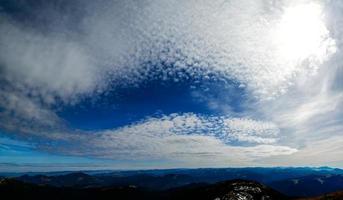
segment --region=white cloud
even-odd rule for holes
[[[305,146],[290,156],[287,155],[274,157],[272,156],[268,158],[263,159],[259,162],[265,163],[269,163],[269,165],[273,165],[296,166],[305,166],[303,165],[312,166],[321,166],[325,165],[330,166],[336,165],[335,166],[341,167],[343,154],[343,140],[342,136],[335,136],[331,137],[317,141],[307,141]]]
[[[47,102],[53,102],[54,97],[56,96],[69,101],[74,97],[80,93],[85,93],[93,90],[98,86],[96,81],[100,73],[99,67],[95,67],[94,59],[87,54],[86,50],[77,43],[66,38],[47,36],[34,30],[14,25],[9,23],[5,17],[1,19],[8,23],[2,24],[0,30],[2,36],[0,41],[3,45],[0,49],[1,54],[0,58],[2,70],[2,80],[6,80],[12,87],[12,89],[23,90],[27,93],[35,93],[43,98]]]
[[[186,113],[184,114],[173,114],[159,118],[148,118],[147,120],[122,128],[117,131],[120,133],[139,134],[144,135],[144,134],[160,136],[173,135],[175,134],[180,135],[190,135],[211,136],[221,140],[225,143],[233,143],[237,142],[249,144],[260,143],[276,143],[279,132],[278,126],[270,122],[257,121],[250,119],[232,118],[228,117],[206,116],[198,115],[191,113]],[[141,133],[143,129],[145,133]]]
[[[42,130],[52,130],[57,129],[63,126],[63,120],[61,119],[53,112],[49,108],[45,108],[33,98],[29,98],[21,93],[17,93],[12,91],[0,91],[0,108],[4,108],[0,113],[0,127],[5,130],[13,132],[24,133],[38,134]]]
[[[256,110],[249,113],[254,116],[258,115],[274,122],[281,129],[280,143],[285,144],[296,144],[299,151],[291,156],[280,156],[273,157],[265,161],[275,165],[329,165],[342,166],[342,150],[339,146],[342,140],[343,126],[342,127],[343,117],[343,85],[341,80],[343,76],[342,65],[342,35],[341,24],[343,4],[339,1],[328,1],[325,6],[325,10],[327,14],[327,19],[333,39],[336,41],[337,49],[336,53],[327,62],[323,63],[320,69],[310,79],[306,77],[300,76],[296,78],[294,84],[287,93],[274,100],[267,102],[260,102],[255,105]]]
[[[310,69],[303,61],[309,62],[312,68],[317,68],[325,59],[313,57],[309,60],[303,59],[297,62],[281,59],[274,42],[270,38],[273,31],[278,23],[282,18],[282,12],[289,4],[282,2],[277,5],[263,0],[242,2],[237,0],[226,2],[217,0],[210,3],[203,1],[190,1],[186,2],[172,1],[148,1],[140,3],[132,1],[94,3],[90,2],[82,2],[79,12],[92,13],[84,16],[78,28],[83,31],[74,33],[60,25],[61,34],[47,33],[43,34],[39,31],[14,22],[3,16],[1,28],[1,60],[6,77],[35,89],[44,94],[52,92],[59,97],[66,98],[80,94],[92,92],[108,84],[110,79],[114,83],[129,84],[156,77],[178,79],[186,76],[199,77],[205,77],[212,73],[241,83],[248,86],[251,91],[260,98],[269,98],[284,92],[297,74],[303,70],[306,74]],[[324,42],[331,39],[326,30],[318,39],[323,42],[322,50],[326,53],[325,58],[331,54],[330,45]],[[53,16],[46,16],[54,22],[61,19],[62,14],[56,9]],[[160,63],[173,66],[168,69]],[[44,16],[45,12],[36,10]],[[79,34],[77,38],[73,36]]]
[[[100,158],[127,160],[159,160],[172,161],[177,163],[182,162],[179,166],[188,166],[197,164],[201,166],[210,166],[211,162],[215,166],[223,166],[228,164],[237,166],[241,166],[250,164],[254,161],[263,158],[276,155],[284,155],[291,154],[297,151],[295,148],[274,144],[258,144],[261,143],[271,143],[268,141],[263,141],[264,137],[277,136],[278,132],[272,133],[271,129],[275,129],[275,127],[269,123],[243,119],[232,119],[216,117],[208,117],[187,113],[185,114],[174,114],[157,118],[150,118],[132,125],[125,126],[121,128],[90,133],[69,133],[69,135],[74,135],[75,139],[70,137],[65,140],[62,132],[62,137],[50,138],[57,141],[58,146],[41,144],[40,148],[50,151],[76,156],[88,156]],[[237,137],[237,132],[247,130],[247,132],[243,138]],[[245,143],[246,146],[235,145],[231,140],[233,140]],[[231,136],[230,131],[237,131]],[[251,140],[249,134],[253,135]]]
[[[242,119],[237,118],[233,119],[225,119],[224,122],[225,126],[227,130],[226,130],[232,138],[237,139],[235,140],[245,142],[262,143],[274,143],[277,141],[277,137],[280,131],[278,127],[274,124],[270,122],[254,121],[256,120],[246,119]]]

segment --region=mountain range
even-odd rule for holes
[[[339,191],[343,190],[343,170],[339,169],[323,167],[319,168],[310,168],[305,167],[301,168],[232,168],[210,169],[179,169],[157,170],[115,171],[100,171],[66,172],[30,173],[0,173],[3,178],[0,186],[1,190],[7,194],[13,193],[31,188],[29,191],[39,191],[39,193],[51,193],[66,194],[66,196],[73,194],[77,195],[76,200],[80,196],[104,195],[104,199],[109,196],[116,196],[131,199],[136,195],[141,199],[159,199],[158,197],[177,199],[187,199],[199,195],[196,199],[213,199],[217,198],[222,199],[236,199],[227,196],[238,196],[244,193],[250,199],[264,199],[281,199],[310,198],[331,193],[335,196],[340,195]],[[261,193],[254,193],[253,191],[261,191]]]

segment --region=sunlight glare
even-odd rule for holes
[[[323,52],[326,48],[325,44],[323,44],[328,37],[328,31],[325,25],[323,18],[322,9],[320,5],[315,3],[310,3],[312,4],[297,5],[286,9],[276,29],[276,33],[274,33],[274,40],[276,43],[279,56],[286,60],[294,62],[300,62],[312,56],[316,56],[318,58],[322,60],[325,55]]]

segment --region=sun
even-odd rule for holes
[[[291,6],[285,9],[280,21],[277,23],[276,28],[273,34],[273,39],[276,46],[278,56],[287,61],[296,62],[301,62],[311,57],[315,57],[320,60],[325,60],[327,45],[327,38],[329,38],[329,32],[325,24],[323,12],[321,5],[317,3],[309,3],[307,4],[303,4]]]

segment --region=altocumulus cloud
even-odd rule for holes
[[[40,148],[71,155],[83,155],[114,159],[162,159],[187,162],[191,164],[201,163],[201,165],[211,166],[212,163],[217,166],[221,166],[225,163],[231,163],[234,165],[244,165],[251,164],[257,159],[277,155],[285,155],[292,154],[298,150],[285,146],[275,144],[278,136],[279,131],[273,124],[249,119],[230,119],[223,117],[212,117],[200,116],[190,113],[185,114],[174,114],[157,118],[149,118],[140,122],[120,128],[112,130],[104,130],[90,134],[84,133],[68,133],[74,136],[67,139],[64,137],[55,137],[51,135],[49,137],[57,142],[58,146],[49,146],[45,147],[43,143]],[[246,146],[234,145],[237,141]],[[58,141],[64,142],[63,149]],[[238,134],[242,131],[242,135]]]
[[[167,158],[174,161],[181,160],[189,165],[208,165],[212,158],[219,165],[231,164],[241,165],[277,163],[279,159],[287,159],[295,154],[294,164],[309,153],[310,145],[318,145],[319,150],[326,148],[324,138],[333,135],[338,138],[342,131],[342,81],[342,68],[340,64],[343,56],[339,50],[342,42],[342,4],[338,0],[324,1],[263,1],[222,1],[216,0],[211,2],[203,1],[72,1],[58,1],[54,4],[47,2],[38,7],[22,3],[32,17],[31,23],[17,18],[5,9],[0,9],[0,109],[0,128],[16,135],[38,137],[37,148],[62,154],[83,155],[106,158],[155,159]],[[98,98],[110,91],[115,91],[117,87],[139,85],[150,80],[169,81],[191,80],[196,82],[221,80],[229,84],[233,82],[243,88],[251,102],[239,117],[223,116],[209,116],[190,113],[183,113],[153,117],[115,129],[91,131],[74,130],[57,114],[59,107],[76,105],[85,98]],[[280,25],[292,22],[285,12],[297,13],[297,5],[309,5],[315,10],[307,15],[318,14],[316,19],[322,23],[309,27],[319,31],[312,49],[305,56],[295,57],[287,51],[292,47],[281,42]],[[300,33],[289,33],[295,37]]]
[[[117,83],[127,84],[159,76],[167,79],[172,75],[176,74],[177,78],[210,76],[214,74],[235,80],[247,86],[255,94],[262,98],[268,98],[283,92],[289,85],[293,76],[302,71],[307,72],[324,61],[311,58],[309,65],[303,63],[304,59],[292,64],[294,60],[278,59],[281,54],[274,50],[279,46],[271,38],[272,30],[277,29],[278,22],[282,20],[282,8],[288,4],[284,1],[278,5],[260,0],[247,2],[233,1],[195,2],[151,1],[136,3],[132,1],[105,1],[99,4],[92,2],[75,2],[74,7],[81,7],[74,11],[83,17],[79,23],[75,22],[76,30],[68,29],[67,22],[63,23],[64,17],[71,21],[74,14],[66,11],[62,12],[58,6],[46,5],[47,9],[53,9],[52,15],[46,12],[40,12],[41,18],[45,17],[49,19],[54,26],[58,23],[58,31],[43,32],[15,21],[5,14],[2,15],[1,40],[1,59],[3,67],[3,75],[8,81],[15,80],[17,87],[24,85],[44,96],[52,94],[64,99],[73,97],[81,93],[85,93],[100,89],[110,81]],[[322,51],[330,55],[333,41],[325,31],[319,38],[325,45]]]

